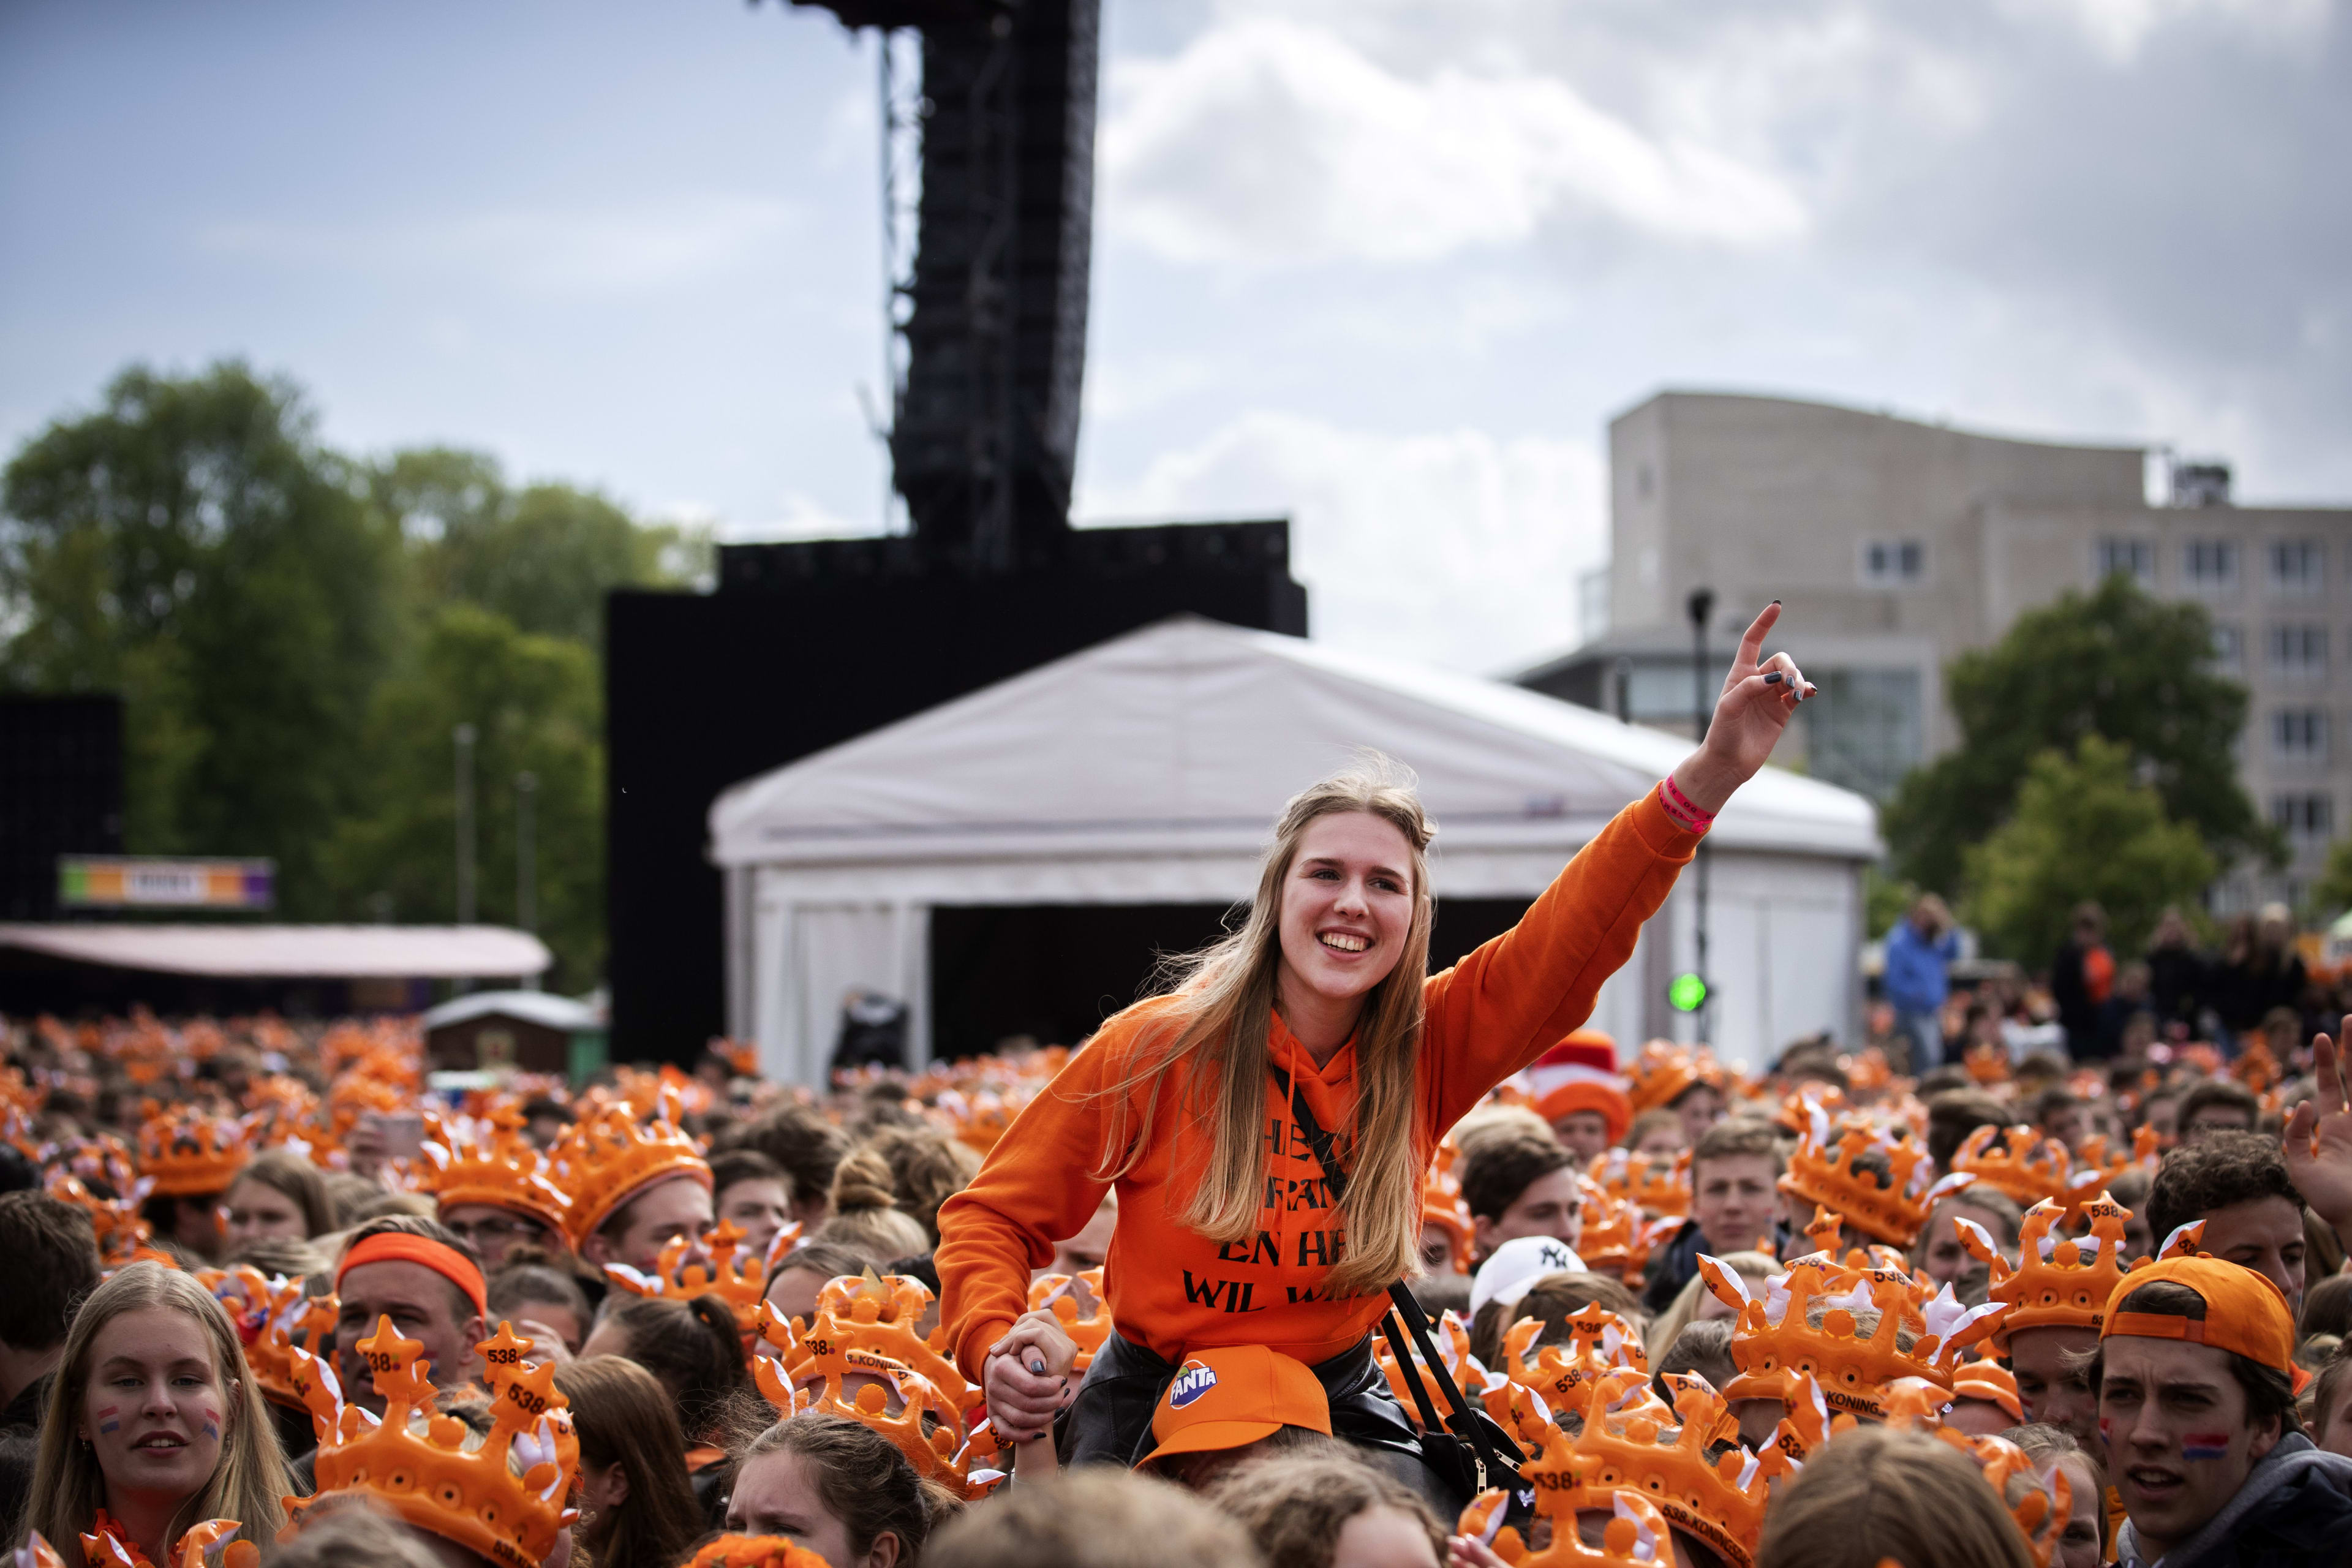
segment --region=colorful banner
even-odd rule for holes
[[[265,910],[274,904],[274,862],[268,859],[206,860],[139,857],[65,857],[58,858],[59,904],[67,908],[202,908]]]

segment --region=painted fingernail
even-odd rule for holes
[[[1780,683],[1784,678],[1780,672],[1775,671],[1765,676],[1763,682],[1769,686]]]
[[[1770,602],[1772,605],[1779,605],[1783,602],[1777,598]]]

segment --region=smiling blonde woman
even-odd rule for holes
[[[1423,1176],[1439,1137],[1489,1090],[1584,1022],[1603,980],[1624,962],[1720,805],[1765,762],[1807,687],[1785,653],[1759,662],[1777,604],[1748,628],[1700,749],[1594,837],[1512,930],[1439,975],[1426,975],[1433,905],[1424,854],[1435,832],[1405,771],[1381,759],[1328,778],[1291,799],[1277,823],[1247,919],[1232,935],[1181,964],[1172,989],[1117,1014],[1016,1121],[971,1184],[940,1210],[943,1317],[964,1373],[984,1386],[998,1431],[1018,1443],[1036,1441],[1074,1400],[1060,1446],[1071,1460],[1130,1463],[1147,1447],[1151,1410],[1190,1350],[1260,1343],[1314,1366],[1330,1401],[1333,1430],[1421,1485],[1419,1449],[1371,1358],[1369,1337],[1391,1283],[1416,1271]],[[1116,1189],[1118,1216],[1104,1270],[1116,1330],[1074,1392],[1068,1373],[1076,1349],[1051,1314],[1024,1313],[1029,1274]],[[1339,1198],[1300,1127],[1302,1110],[1332,1134],[1347,1182]]]

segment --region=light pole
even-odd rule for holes
[[[476,865],[476,839],[474,790],[474,749],[478,732],[472,724],[460,722],[452,731],[455,744],[456,920],[459,925],[473,923],[476,907],[475,872]]]
[[[522,930],[536,934],[536,904],[535,814],[536,776],[531,771],[521,771],[515,775],[517,822],[516,921]]]
[[[1697,1041],[1707,1041],[1712,987],[1708,978],[1709,868],[1708,840],[1703,835],[1697,847],[1696,873],[1695,971],[1702,985],[1699,1003],[1694,1013]],[[1712,712],[1707,699],[1706,626],[1716,599],[1712,589],[1701,587],[1691,592],[1687,603],[1693,638],[1694,709],[1696,742],[1705,743]]]

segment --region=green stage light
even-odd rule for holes
[[[1675,977],[1668,989],[1668,999],[1672,1006],[1679,1011],[1689,1013],[1696,1012],[1706,1002],[1709,993],[1707,984],[1696,973],[1685,973]]]

